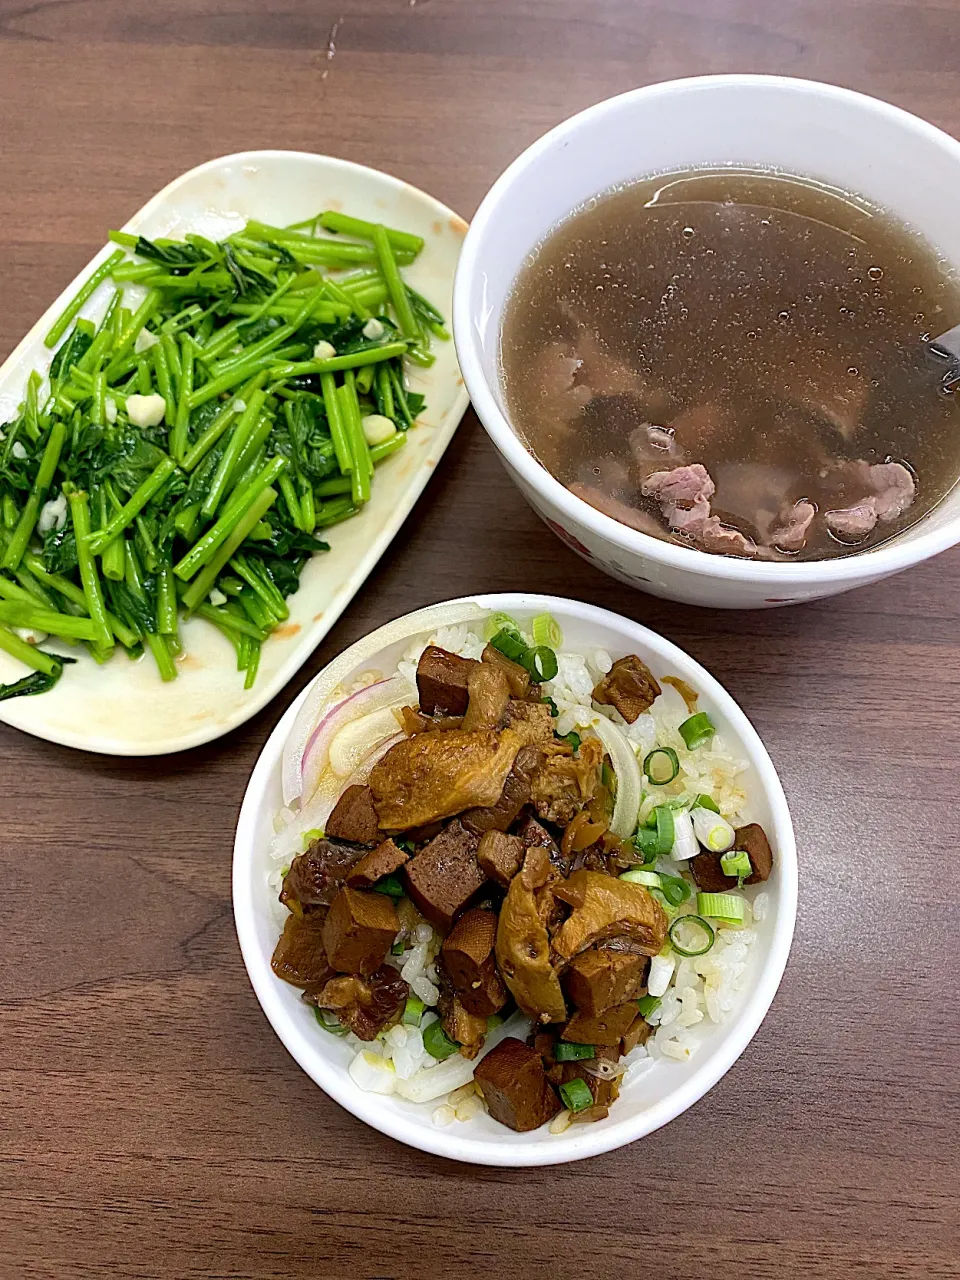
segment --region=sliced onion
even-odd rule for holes
[[[289,806],[302,794],[302,763],[305,749],[324,708],[342,683],[390,646],[406,642],[416,636],[444,627],[478,621],[490,612],[471,600],[429,606],[386,624],[345,650],[318,675],[304,700],[284,748],[282,772],[283,802]]]
[[[378,743],[364,758],[343,785],[343,790],[352,785],[359,785],[367,782],[374,767],[387,752],[400,741],[405,740],[407,735],[402,732],[398,733]]]
[[[601,740],[607,753],[610,757],[617,779],[615,807],[610,827],[612,833],[622,839],[629,839],[636,831],[642,788],[641,770],[632,745],[622,730],[611,721],[601,715],[590,726]]]
[[[301,797],[308,800],[318,785],[321,776],[328,766],[330,748],[345,726],[356,720],[363,719],[384,708],[410,701],[415,695],[414,687],[403,677],[395,676],[390,679],[379,681],[360,690],[341,701],[325,712],[308,740],[303,753],[301,768]],[[349,774],[351,765],[344,771]]]
[[[395,737],[400,727],[392,703],[359,718],[351,720],[338,731],[329,746],[328,767],[340,777],[346,777],[353,773],[374,747],[389,737]]]

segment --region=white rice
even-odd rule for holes
[[[681,768],[673,783],[647,790],[640,811],[641,821],[655,805],[670,799],[690,801],[701,792],[712,796],[724,817],[734,825],[745,823],[748,799],[740,777],[748,767],[731,752],[719,733],[695,751],[688,750],[678,727],[691,714],[679,693],[667,684],[651,710],[629,725],[615,709],[592,704],[592,689],[613,664],[609,652],[600,648],[558,651],[558,676],[541,686],[558,708],[556,731],[561,735],[591,727],[601,714],[619,725],[634,746],[640,761],[656,746],[673,748]],[[403,955],[386,957],[428,1008],[420,1027],[396,1026],[370,1044],[347,1034],[344,1042],[357,1052],[350,1071],[359,1084],[382,1093],[414,1093],[431,1103],[433,1124],[443,1126],[472,1118],[484,1109],[482,1096],[472,1081],[473,1065],[462,1059],[448,1059],[439,1067],[423,1046],[423,1029],[439,1018],[434,1007],[439,996],[435,961],[442,939],[407,900],[402,900],[406,916]],[[717,926],[715,944],[703,957],[675,957],[675,966],[658,1008],[647,1017],[655,1032],[626,1058],[625,1084],[663,1059],[686,1061],[696,1053],[708,1028],[725,1021],[736,1012],[756,938],[754,923],[766,915],[768,894],[759,891],[751,904],[745,898],[745,919],[742,927]],[[468,658],[479,658],[486,643],[481,629],[459,625],[439,628],[408,646],[396,671],[415,684],[418,660],[430,643]],[[275,901],[285,867],[302,847],[293,811],[284,808],[276,815],[268,883]],[[465,1081],[452,1091],[431,1092],[430,1072],[436,1073],[438,1087],[444,1076],[454,1073]],[[511,1031],[505,1025],[486,1039],[488,1049],[506,1034],[524,1034],[517,1014]],[[350,687],[361,688],[388,673],[364,672]],[[563,1132],[570,1122],[569,1113],[561,1112],[550,1126],[551,1132]],[[666,858],[659,868],[677,876],[686,865]],[[374,1083],[362,1083],[370,1074],[370,1058],[382,1058]],[[361,1073],[352,1069],[364,1054],[366,1058]],[[680,911],[694,911],[695,896]]]

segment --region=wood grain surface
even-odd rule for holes
[[[0,728],[0,1276],[3,1280],[72,1277],[290,1277],[428,1280],[437,1277],[877,1277],[917,1280],[960,1276],[957,931],[960,856],[960,550],[872,589],[802,608],[761,614],[700,612],[635,594],[598,574],[549,535],[510,485],[472,413],[397,541],[309,666],[268,710],[221,743],[177,758],[124,762],[82,755]],[[243,971],[230,912],[230,849],[239,801],[258,750],[295,691],[342,647],[397,613],[462,592],[504,588],[568,593],[647,622],[700,658],[741,702],[765,738],[793,805],[801,856],[801,907],[792,957],[774,1007],[743,1058],[705,1099],[663,1131],[608,1156],[553,1170],[478,1170],[415,1153],[364,1127],[326,1098],[296,1067],[266,1024]],[[114,227],[177,173],[219,153],[266,146],[323,150],[398,173],[469,216],[500,169],[551,124],[609,94],[676,75],[749,69],[827,79],[888,98],[960,136],[960,0],[148,0],[0,0],[0,353],[5,354]]]

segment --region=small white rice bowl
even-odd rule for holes
[[[719,730],[709,745],[688,753],[676,727],[689,714],[680,695],[668,685],[650,712],[628,727],[610,708],[603,712],[620,724],[642,756],[655,745],[674,747],[682,772],[664,794],[711,793],[733,825],[756,820],[764,826],[774,850],[774,872],[766,884],[745,891],[750,904],[742,927],[718,929],[715,945],[701,958],[677,958],[659,1008],[650,1016],[656,1032],[628,1058],[620,1096],[604,1121],[567,1125],[563,1115],[552,1125],[528,1134],[516,1134],[488,1117],[473,1081],[473,1064],[456,1055],[439,1064],[424,1051],[422,1028],[398,1026],[371,1044],[325,1032],[295,989],[275,979],[269,961],[286,913],[277,900],[281,869],[301,847],[296,814],[283,807],[280,776],[282,749],[305,691],[277,725],[253,773],[239,818],[234,857],[234,908],[241,949],[255,991],[273,1027],[299,1064],[327,1093],[364,1121],[414,1147],[460,1160],[506,1166],[559,1163],[607,1151],[651,1132],[690,1106],[727,1071],[758,1028],[779,983],[792,939],[797,888],[795,844],[788,809],[772,763],[747,718],[712,677],[679,649],[636,623],[584,604],[552,597],[507,594],[471,598],[477,617],[444,625],[441,605],[408,617],[409,628],[390,623],[337,658],[338,688],[349,689],[399,671],[412,679],[420,651],[430,642],[474,658],[483,650],[483,618],[496,611],[507,613],[525,627],[537,613],[550,612],[563,629],[558,676],[543,689],[557,704],[559,732],[587,728],[599,715],[589,693],[616,657],[636,652],[658,677],[677,676],[693,687]],[[428,1006],[436,999],[434,959],[440,940],[425,922],[414,922],[405,953],[390,959]],[[487,1039],[487,1049],[506,1035],[526,1036],[529,1023],[517,1014]]]

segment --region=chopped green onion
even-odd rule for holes
[[[741,924],[744,919],[744,899],[731,894],[719,893],[701,893],[697,894],[697,910],[702,916],[706,916],[726,922]]]
[[[554,679],[558,672],[558,661],[554,650],[544,645],[539,645],[528,651],[528,656],[527,668],[535,682],[540,683]]]
[[[673,846],[675,835],[675,826],[672,808],[668,805],[661,805],[654,809],[659,856],[665,856],[669,853]]]
[[[675,907],[689,899],[693,891],[690,885],[681,877],[671,876],[667,874],[660,874],[660,888],[669,904]]]
[[[549,707],[552,718],[557,718],[559,715],[559,709],[551,697],[543,697],[540,701]]]
[[[728,876],[738,878],[738,888],[742,886],[743,881],[752,874],[753,869],[749,856],[745,850],[732,850],[721,855],[720,862],[722,872]]]
[[[490,1015],[487,1019],[487,1033],[491,1032],[503,1024],[506,1020],[505,1016],[500,1012]]]
[[[395,898],[400,898],[404,896],[405,891],[403,885],[397,876],[393,875],[387,875],[378,880],[372,887],[373,891]]]
[[[569,744],[574,752],[578,752],[581,742],[581,738],[579,734],[572,730],[571,732],[563,736],[560,740]]]
[[[458,1051],[460,1046],[445,1033],[440,1022],[438,1021],[432,1023],[424,1029],[423,1034],[424,1047],[429,1054],[441,1062]]]
[[[341,1023],[332,1012],[315,1007],[314,1011],[317,1022],[325,1031],[336,1036],[344,1036],[349,1033],[349,1028]]]
[[[485,622],[483,631],[484,637],[489,643],[501,630],[521,638],[520,627],[513,618],[502,612],[497,612],[490,616]]]
[[[678,954],[685,957],[696,957],[707,953],[715,942],[715,931],[712,925],[699,915],[687,914],[675,918],[667,929],[671,945]],[[699,946],[696,938],[686,945],[680,939],[681,928],[688,933],[691,926],[700,937],[699,942],[703,944]],[[704,895],[698,895],[698,901]]]
[[[559,1093],[566,1107],[573,1112],[582,1111],[593,1104],[593,1096],[589,1087],[582,1078],[577,1077],[560,1086]]]
[[[594,1045],[563,1041],[558,1041],[554,1047],[553,1056],[556,1062],[589,1060],[597,1057]]]
[[[708,714],[704,712],[697,712],[679,725],[678,731],[684,740],[688,750],[694,750],[713,737],[716,731],[715,727]]]
[[[405,943],[401,940],[400,940],[393,943],[390,950],[390,954],[396,956],[403,955],[406,948]]]
[[[648,994],[637,1000],[638,1009],[642,1017],[646,1020],[661,1004],[661,997],[652,996]]]
[[[633,843],[636,848],[643,856],[645,864],[651,862],[659,855],[659,841],[656,831],[642,825],[636,832]]]
[[[304,833],[302,837],[302,846],[305,851],[315,840],[323,839],[324,835],[323,829],[315,828],[317,829],[311,829]]]
[[[414,994],[407,998],[402,1017],[402,1021],[404,1025],[419,1026],[426,1008],[424,1002]]]
[[[528,651],[527,646],[518,632],[502,627],[492,636],[489,643],[507,657],[522,664],[522,660]]]
[[[692,809],[698,807],[708,809],[715,813],[719,814],[720,810],[718,805],[712,797],[702,793],[697,795],[690,807]]]
[[[676,751],[671,748],[656,748],[645,757],[643,764],[643,771],[652,785],[660,786],[665,785],[672,781],[678,776],[680,767]]]
[[[661,877],[659,873],[641,868],[634,868],[619,875],[619,879],[648,887],[660,889]]]
[[[712,852],[721,853],[731,849],[735,842],[736,837],[734,827],[721,816],[703,808],[698,808],[691,811],[691,817],[696,837],[703,846]]]
[[[554,618],[548,613],[543,613],[533,619],[531,626],[534,644],[538,646],[546,646],[554,650],[561,648],[563,640],[562,630]]]

